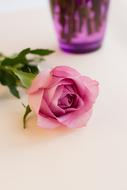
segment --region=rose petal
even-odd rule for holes
[[[44,91],[42,90],[38,90],[37,93],[34,93],[28,96],[28,102],[32,110],[37,114],[38,114],[40,108],[41,102],[41,100],[43,96]]]
[[[73,93],[77,93],[77,89],[75,87],[73,83],[69,85],[66,85],[65,88],[69,91],[67,92]]]
[[[90,79],[90,78],[85,76],[81,76],[80,78],[79,76],[79,80],[81,80],[85,86],[89,89],[91,95],[91,99],[93,103],[94,103],[99,93],[99,83],[95,80]]]
[[[39,113],[44,115],[48,117],[56,119],[56,117],[52,111],[51,110],[49,106],[43,97],[42,99],[40,108]]]
[[[89,78],[90,77],[81,76],[80,77],[74,78],[73,77],[73,81],[74,81],[76,86],[77,86],[78,93],[82,98],[83,99],[85,104],[85,108],[84,108],[86,112],[90,109],[92,108],[93,104],[95,101],[97,97],[99,89],[98,84],[98,82]]]
[[[82,84],[84,83],[80,83],[82,82],[78,79],[80,78],[75,78],[77,79],[74,79],[76,87],[78,92],[77,93],[81,98],[84,102],[84,111],[86,112],[92,108],[93,104],[90,98],[91,95],[89,89],[84,85]]]
[[[80,76],[80,73],[78,72],[74,69],[70,67],[66,66],[59,66],[55,67],[51,72],[51,75],[57,77],[63,78],[70,77],[75,77]]]
[[[68,91],[70,94],[70,91],[64,87],[65,83],[62,83],[64,84],[57,87],[55,92],[54,95],[50,101],[50,103],[48,99],[48,103],[53,113],[57,116],[58,116],[62,115],[66,113],[66,110],[62,109],[59,105],[58,107],[59,99],[63,97],[64,94],[64,97],[67,93]],[[45,94],[47,96],[45,98],[49,97],[47,95],[49,93]]]
[[[89,112],[84,112],[84,110],[79,110],[77,111],[72,113],[72,112],[63,116],[59,117],[58,120],[60,122],[64,125],[70,128],[79,128],[85,126],[86,126],[87,123],[91,116],[92,112],[92,110],[87,111]]]
[[[44,96],[45,98],[48,102],[49,103],[50,103],[54,100],[56,95],[54,94],[57,93],[57,97],[58,97],[62,94],[59,93],[62,93],[60,89],[58,93],[57,90],[57,88],[58,90],[60,86],[69,85],[73,84],[72,83],[72,79],[71,81],[68,79],[62,80],[64,79],[59,79],[57,80],[53,78],[54,83],[53,81],[51,85],[50,83],[50,87],[46,89],[45,90]]]
[[[63,91],[63,87],[64,88],[62,85],[57,88],[52,100],[50,103],[50,107],[53,113],[57,116],[59,116],[65,114],[65,111],[58,106],[58,101]]]
[[[39,127],[47,129],[51,129],[55,128],[60,127],[61,124],[56,120],[51,118],[47,118],[45,117],[41,114],[42,115],[39,114],[37,119],[37,123]]]
[[[35,79],[33,81],[31,86],[28,90],[28,92],[27,90],[28,94],[31,94],[39,90],[40,89],[47,88],[51,83],[51,79],[52,79],[49,72],[48,71],[44,72],[44,71],[40,73],[39,73]]]
[[[77,101],[79,101],[74,103],[79,104],[74,107],[65,109],[67,110],[65,111],[67,112],[76,111],[83,108],[84,107],[85,107],[83,100],[77,95]]]

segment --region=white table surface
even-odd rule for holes
[[[113,0],[110,11],[108,28],[105,43],[102,49],[94,53],[85,55],[77,55],[65,54],[58,49],[52,22],[48,9],[43,7],[28,8],[24,10],[0,11],[0,51],[9,54],[18,51],[23,48],[29,47],[36,48],[50,48],[56,50],[56,54],[47,57],[47,64],[52,66],[59,65],[65,65],[72,66],[82,72],[83,74],[91,76],[100,82],[100,94],[95,107],[93,116],[89,123],[87,128],[72,130],[63,130],[57,129],[53,131],[46,131],[36,127],[36,123],[35,118],[31,118],[28,122],[28,126],[27,130],[23,130],[22,125],[22,121],[23,109],[19,100],[12,97],[6,88],[0,87],[0,189],[3,190],[127,190],[127,21],[127,4],[126,0]]]

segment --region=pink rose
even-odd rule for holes
[[[29,104],[32,110],[36,113],[38,121],[38,126],[45,128],[54,128],[62,125],[66,126],[70,128],[76,128],[81,127],[86,125],[90,117],[92,112],[92,108],[98,95],[98,82],[89,78],[85,76],[81,76],[81,74],[72,68],[65,66],[59,66],[48,72],[41,72],[34,80],[28,92],[29,100]]]

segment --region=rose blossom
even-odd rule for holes
[[[29,103],[32,110],[36,113],[38,122],[38,126],[45,128],[54,128],[63,125],[70,128],[76,128],[85,126],[90,117],[92,112],[92,108],[98,95],[98,82],[87,77],[82,75],[74,69],[70,67],[64,66],[58,66],[50,71],[42,72],[34,79],[31,86],[28,91]]]

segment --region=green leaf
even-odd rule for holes
[[[38,62],[40,62],[44,60],[43,57],[44,56],[48,55],[54,52],[54,51],[46,49],[37,49],[31,50],[31,48],[27,48],[16,54],[12,56],[8,57],[7,58],[4,54],[0,54],[0,83],[3,85],[8,86],[9,89],[12,94],[18,98],[19,98],[19,93],[17,89],[18,86],[26,88],[29,88],[31,84],[32,81],[39,72],[38,66]],[[32,54],[33,55],[31,59],[26,56],[30,54]]]
[[[24,65],[29,63],[27,59],[26,60],[26,55],[30,53],[31,49],[29,48],[23,50],[18,54],[17,54],[13,57],[4,57],[6,58],[2,61],[1,65],[4,66],[14,66],[19,64],[22,65],[20,64]]]
[[[1,69],[0,72],[0,81],[2,85],[7,86],[8,86],[8,87],[10,91],[15,97],[20,98],[19,93],[17,89],[17,83],[18,79],[17,78],[12,72]]]
[[[29,48],[27,48],[23,50],[19,53],[19,56],[26,56],[28,54],[32,54],[41,56],[45,56],[50,54],[54,52],[53,50],[43,49],[36,49],[32,50]]]
[[[46,56],[50,54],[54,53],[54,51],[46,49],[34,49],[36,50],[31,50],[30,53],[35,55]]]
[[[39,70],[37,66],[33,65],[28,65],[29,71],[34,74],[38,74],[39,72]]]
[[[6,57],[1,63],[2,67],[3,66],[11,65],[15,63],[15,58],[10,58]]]
[[[23,57],[30,53],[31,49],[29,48],[27,48],[23,50],[19,53],[19,56],[23,56]]]
[[[15,66],[19,64],[21,65],[22,63],[22,65],[29,64],[31,61],[26,58],[28,57],[25,57],[29,54],[31,54],[41,56],[40,58],[41,62],[43,60],[42,56],[45,56],[50,54],[54,52],[54,51],[46,49],[38,49],[32,50],[29,48],[27,48],[23,50],[18,54],[14,57],[6,57],[2,60],[1,65],[4,66]],[[32,59],[33,62],[37,62],[37,58],[36,57]]]
[[[10,58],[6,57],[1,63],[2,66],[8,66],[12,67],[19,64],[23,64],[23,65],[28,63],[28,62],[25,57],[21,56],[16,56],[18,57]]]
[[[9,89],[12,94],[13,95],[17,98],[19,99],[20,97],[18,90],[17,90],[16,86],[9,86],[8,84]]]
[[[26,107],[25,113],[23,117],[23,128],[26,129],[26,121],[27,117],[32,111],[29,105]]]
[[[18,78],[21,84],[24,88],[29,88],[31,84],[33,79],[34,79],[36,75],[31,73],[27,73],[19,70],[14,69],[13,71],[14,73]]]
[[[21,69],[20,67],[21,71],[28,73],[38,74],[39,72],[39,70],[37,66],[35,65],[24,65]]]

